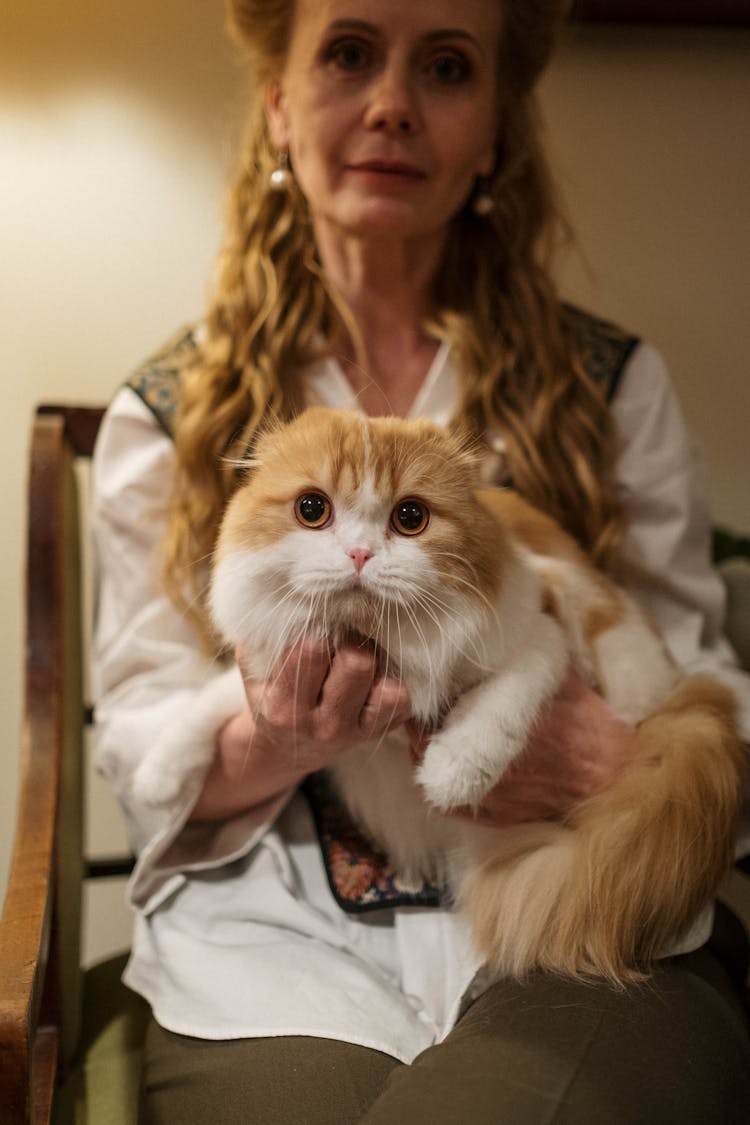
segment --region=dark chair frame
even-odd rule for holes
[[[40,406],[33,422],[28,483],[28,525],[26,590],[25,700],[21,739],[21,775],[15,839],[0,930],[0,1121],[9,1122],[49,1122],[56,1082],[74,1054],[80,1027],[80,919],[84,862],[82,856],[82,771],[84,723],[91,715],[83,700],[80,532],[75,460],[90,456],[104,409],[97,406]]]

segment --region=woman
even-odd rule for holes
[[[658,356],[638,341],[559,305],[543,257],[559,226],[533,105],[533,86],[552,49],[565,4],[527,0],[295,0],[233,0],[234,27],[253,55],[257,88],[245,157],[235,188],[217,292],[204,323],[147,366],[118,395],[104,424],[96,460],[95,523],[102,575],[97,639],[99,764],[121,797],[139,859],[131,889],[138,920],[127,980],[153,1007],[144,1072],[144,1121],[313,1121],[741,1121],[748,1089],[748,1044],[731,988],[705,943],[705,919],[644,988],[622,991],[538,977],[525,983],[483,984],[460,924],[449,909],[389,903],[373,914],[344,914],[329,893],[302,780],[361,736],[409,719],[409,699],[362,651],[304,645],[267,685],[246,680],[248,706],[217,731],[213,765],[188,801],[159,813],[135,806],[128,783],[153,731],[175,719],[215,666],[202,595],[220,512],[237,481],[230,464],[269,417],[289,417],[308,402],[469,422],[488,443],[487,473],[504,478],[568,527],[604,567],[638,564],[638,590],[682,664],[707,662],[749,694],[718,635],[720,587],[705,563],[706,529],[681,418]],[[560,814],[614,775],[631,735],[590,692],[571,679],[513,778],[491,795],[483,812],[501,823]]]

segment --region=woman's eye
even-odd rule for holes
[[[327,52],[327,57],[341,70],[354,72],[364,69],[370,61],[371,52],[368,44],[358,40],[347,39],[337,41],[330,46]]]
[[[332,508],[331,502],[324,494],[316,492],[308,492],[300,495],[295,501],[294,510],[297,520],[302,526],[313,529],[321,528],[327,524],[331,518]]]
[[[458,84],[468,78],[471,72],[471,68],[467,59],[460,55],[449,53],[442,53],[433,57],[428,64],[428,71],[440,84]]]
[[[425,530],[429,522],[429,509],[419,500],[408,498],[399,502],[394,508],[391,515],[391,527],[398,533],[405,536],[416,536]]]

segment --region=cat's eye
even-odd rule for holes
[[[425,504],[415,498],[407,498],[399,502],[394,508],[391,514],[391,527],[398,533],[405,536],[416,536],[425,530],[429,522],[429,510]]]
[[[307,492],[300,495],[296,500],[294,506],[295,517],[302,526],[313,529],[323,528],[329,521],[332,511],[331,502],[325,494],[317,492]]]

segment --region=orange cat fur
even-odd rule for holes
[[[536,968],[602,976],[618,983],[638,976],[654,958],[678,941],[713,895],[730,861],[732,832],[738,805],[740,753],[731,694],[707,675],[679,680],[659,638],[629,597],[596,570],[560,527],[509,491],[476,489],[477,460],[460,440],[432,424],[315,408],[260,440],[247,482],[230,501],[220,534],[212,583],[212,613],[224,641],[246,646],[255,676],[266,678],[286,650],[303,635],[326,636],[332,644],[356,634],[376,642],[386,668],[408,687],[416,719],[437,726],[416,772],[403,729],[342,753],[330,771],[349,810],[406,880],[447,879],[472,925],[477,945],[493,972],[521,977]],[[630,760],[607,789],[575,807],[563,823],[534,823],[508,828],[489,828],[443,814],[458,806],[477,805],[523,750],[542,705],[557,692],[570,662],[636,728]],[[233,669],[208,686],[182,732],[171,732],[149,753],[135,778],[138,796],[158,804],[175,796],[190,771],[206,771],[218,723],[246,705],[239,676]]]

